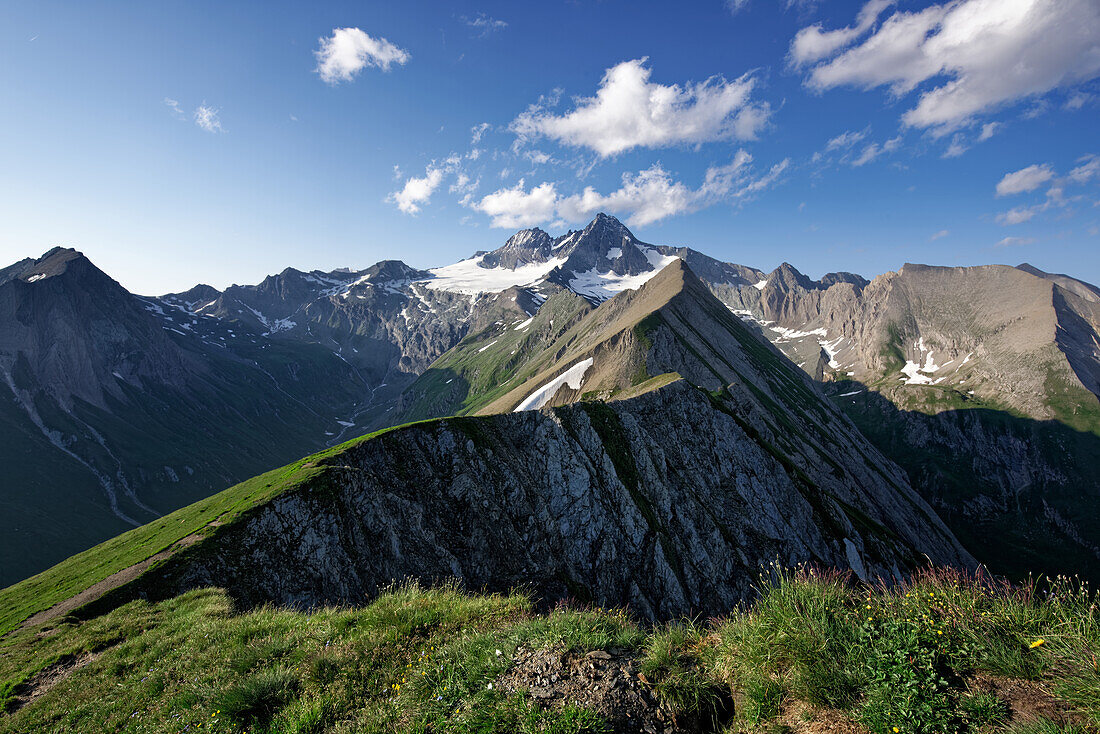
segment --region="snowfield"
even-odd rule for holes
[[[606,300],[623,291],[637,289],[678,258],[674,256],[663,256],[656,250],[635,245],[646,257],[653,269],[636,275],[620,275],[612,271],[601,273],[595,267],[587,271],[573,273],[574,277],[569,280],[569,288],[582,295],[593,297],[601,301]]]
[[[485,255],[481,255],[450,265],[429,270],[434,277],[425,281],[418,281],[430,289],[460,293],[475,296],[482,293],[500,292],[514,286],[521,286],[531,284],[547,275],[555,268],[563,264],[566,260],[555,258],[543,263],[534,263],[521,266],[513,270],[501,267],[493,268],[480,267]]]
[[[593,363],[593,358],[588,358],[574,365],[560,375],[533,392],[515,408],[513,412],[539,409],[549,402],[563,384],[568,384],[569,388],[575,390],[579,389],[583,383],[583,377]]]

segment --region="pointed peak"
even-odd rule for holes
[[[383,260],[362,271],[360,276],[370,282],[377,281],[415,280],[430,275],[426,272],[414,268],[400,260]]]
[[[583,233],[585,235],[600,231],[605,231],[623,235],[628,237],[632,240],[636,240],[633,234],[620,220],[613,216],[601,212],[584,228]]]
[[[803,274],[788,262],[783,262],[767,279],[770,284],[789,287],[797,286],[807,290],[814,290],[816,286],[812,280]]]
[[[540,245],[544,242],[549,242],[551,238],[548,233],[537,227],[534,228],[519,230],[508,239],[503,247],[508,248],[529,248]]]
[[[544,262],[549,258],[553,244],[553,240],[548,233],[538,228],[519,230],[508,239],[503,246],[489,253],[485,253],[482,262],[482,266],[491,268],[498,267],[513,269],[526,264]]]
[[[79,273],[96,273],[100,272],[82,253],[72,248],[60,247],[54,247],[35,260],[27,260],[25,265],[15,277],[26,282],[36,282],[71,271],[75,268]]]

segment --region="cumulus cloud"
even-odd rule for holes
[[[1054,177],[1054,172],[1049,164],[1035,164],[1014,172],[1006,174],[996,185],[996,194],[1000,197],[1033,191],[1041,185]]]
[[[819,24],[804,28],[797,33],[790,47],[790,60],[793,65],[800,66],[817,61],[830,55],[851,43],[871,29],[881,13],[893,4],[896,0],[869,0],[858,13],[856,26],[827,31]]]
[[[358,72],[367,67],[375,67],[387,71],[394,65],[402,65],[408,62],[411,57],[409,53],[383,38],[375,38],[358,28],[339,28],[334,30],[330,37],[319,38],[320,48],[314,52],[318,62],[315,70],[326,83],[335,84],[344,81],[351,81]]]
[[[650,82],[650,72],[643,58],[620,63],[605,72],[595,96],[578,99],[573,110],[560,116],[548,111],[542,103],[533,105],[513,121],[510,128],[522,140],[543,136],[570,146],[589,148],[604,158],[636,147],[659,148],[682,144],[697,144],[722,140],[753,140],[770,118],[769,104],[755,102],[750,98],[756,81],[748,74],[732,81],[716,76],[699,83],[664,85]]]
[[[827,56],[833,57],[812,67],[806,82],[812,89],[824,90],[847,85],[868,89],[887,85],[894,96],[906,95],[927,81],[932,87],[921,93],[916,105],[901,117],[906,125],[945,132],[967,124],[977,115],[1012,102],[1092,79],[1100,74],[1100,5],[1094,0],[957,0],[912,12],[896,12],[857,45],[851,45],[862,33],[847,38]],[[881,12],[881,0],[869,0],[853,30],[859,31],[865,13]],[[790,53],[796,59],[796,45],[808,28],[797,34]],[[826,34],[818,28],[818,37]]]
[[[219,110],[215,108],[208,106],[204,103],[195,109],[193,113],[193,117],[196,124],[205,131],[213,133],[224,132],[223,128],[219,119]]]
[[[428,166],[423,177],[409,177],[400,191],[392,193],[387,200],[396,203],[400,211],[407,214],[415,214],[419,212],[422,205],[428,202],[434,192],[443,181],[444,170],[438,167]]]
[[[774,184],[789,166],[789,159],[785,159],[760,176],[753,175],[751,168],[752,156],[741,149],[729,164],[709,167],[699,188],[693,188],[676,179],[658,163],[643,171],[623,173],[619,189],[604,194],[589,186],[578,194],[560,195],[554,182],[543,183],[528,190],[523,180],[511,188],[503,188],[476,201],[468,201],[467,205],[490,216],[492,227],[508,228],[527,227],[551,221],[582,222],[603,210],[626,218],[628,223],[635,226],[645,225],[676,215],[693,212],[719,202],[744,200]]]
[[[501,189],[485,196],[479,201],[470,204],[471,208],[490,216],[492,227],[515,229],[531,227],[552,220],[558,203],[558,195],[554,183],[543,183],[527,191],[524,179],[520,179],[514,187]]]

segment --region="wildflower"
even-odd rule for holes
[[[1034,649],[1039,647],[1045,644],[1045,640],[1041,638],[1030,643],[1029,648]]]
[[[892,729],[892,731],[896,734],[900,731],[898,727],[896,726],[895,725]]]

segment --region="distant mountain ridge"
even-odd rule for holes
[[[51,532],[78,546],[126,527],[108,508],[105,485],[81,460],[119,486],[120,465],[142,467],[122,473],[134,497],[112,488],[124,515],[137,520],[137,501],[161,512],[220,486],[284,459],[407,418],[502,409],[522,402],[544,372],[556,380],[569,368],[559,339],[577,346],[606,327],[591,320],[597,307],[627,290],[637,291],[680,260],[724,310],[817,381],[876,444],[903,465],[915,487],[960,531],[1055,539],[1037,563],[1066,551],[1082,562],[1100,561],[1100,524],[1087,507],[1100,493],[1089,436],[1100,436],[1099,289],[1068,276],[1048,274],[1031,267],[937,268],[909,265],[871,280],[849,273],[831,273],[816,282],[786,263],[771,272],[720,261],[690,248],[645,244],[613,217],[599,215],[583,229],[555,237],[539,229],[519,231],[498,248],[448,266],[421,271],[393,259],[359,271],[284,271],[259,283],[218,290],[205,285],[155,298],[130,295],[77,254],[60,250],[0,270],[0,304],[8,304],[0,354],[11,397],[0,412],[11,427],[18,471],[1,497],[20,529],[7,554]],[[640,373],[638,335],[627,328],[606,357],[584,353],[594,364],[584,388],[552,394],[549,404],[629,392]],[[89,276],[79,299],[55,291],[49,282],[64,260]],[[52,512],[72,494],[94,520],[72,534],[66,512]],[[729,377],[718,355],[697,359],[681,344],[678,369],[695,361]],[[210,457],[201,479],[183,480],[202,469],[178,456]],[[53,486],[43,505],[19,488]],[[119,423],[130,409],[142,415],[133,431]],[[75,412],[66,400],[67,381],[80,401]],[[671,332],[687,339],[691,317]],[[1025,516],[1042,518],[1030,531],[1022,526]],[[96,420],[85,418],[85,404],[96,407]],[[650,352],[647,379],[657,376]]]

